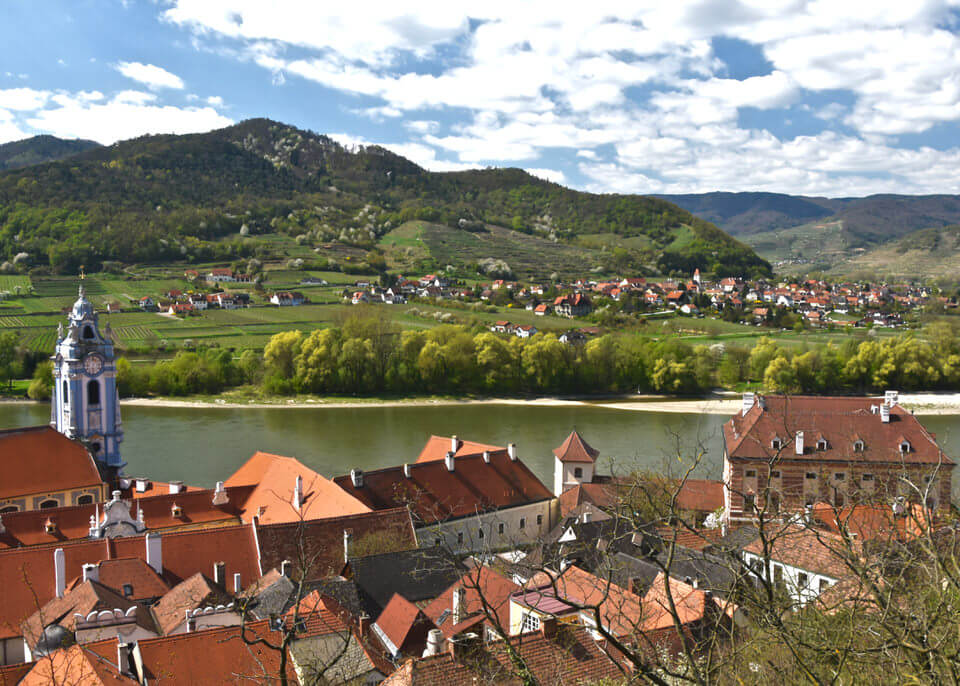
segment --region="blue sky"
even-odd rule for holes
[[[330,135],[347,144],[379,143],[434,171],[512,165],[576,188],[600,192],[664,193],[755,190],[835,196],[877,193],[960,193],[960,0],[786,0],[695,0],[572,3],[491,1],[486,3],[386,2],[321,3],[314,0],[71,0],[67,1],[3,0],[0,9],[0,143],[40,133],[110,142],[147,133],[204,131],[260,115]]]

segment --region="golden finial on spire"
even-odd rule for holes
[[[80,272],[78,277],[82,280],[86,279],[85,278],[84,266],[82,264],[79,268]]]

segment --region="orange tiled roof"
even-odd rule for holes
[[[614,506],[617,501],[617,484],[613,481],[579,484],[567,489],[558,498],[562,517],[566,516],[582,504],[589,503],[599,508],[603,509]]]
[[[100,561],[98,567],[98,580],[101,585],[122,593],[124,585],[129,585],[132,589],[129,599],[137,601],[161,597],[171,588],[145,561],[139,558],[107,559]],[[77,577],[67,586],[68,590],[76,587],[82,583],[82,577]]]
[[[117,608],[125,612],[132,607],[140,607],[132,600],[123,597],[118,593],[94,581],[87,581],[81,583],[60,598],[53,598],[34,613],[21,624],[22,635],[31,647],[35,646],[46,626],[56,623],[73,632],[75,627],[75,612],[85,616],[94,611],[113,610]],[[144,618],[147,626],[152,626],[148,613]]]
[[[424,462],[444,459],[446,455],[453,447],[453,437],[445,437],[433,435],[429,439],[418,457],[417,462]],[[480,454],[486,451],[505,451],[506,447],[489,445],[476,442],[457,439],[457,448],[455,452],[455,458],[470,454]],[[509,322],[497,322],[497,325],[509,325]]]
[[[331,481],[304,465],[296,459],[258,451],[225,482],[225,486],[253,485],[253,491],[245,501],[242,513],[244,521],[250,521],[259,513],[259,523],[266,524],[332,517],[369,512],[370,508],[338,487]],[[293,506],[295,485],[298,475],[302,480],[303,502],[299,511]]]
[[[478,566],[471,570],[425,607],[424,612],[443,633],[445,637],[454,636],[477,622],[478,614],[483,613],[483,604],[481,594],[493,619],[503,630],[508,632],[510,623],[509,602],[511,595],[521,589],[518,585],[498,572],[486,566]],[[454,591],[460,588],[465,591],[465,618],[458,624],[454,624],[452,613]]]
[[[677,499],[677,505],[680,510],[691,510],[701,512],[714,512],[724,506],[723,491],[723,482],[718,480],[696,479],[686,479],[681,486]]]
[[[596,450],[589,445],[575,429],[568,436],[562,444],[553,451],[554,455],[563,462],[575,462],[594,463],[600,452]]]
[[[434,628],[433,624],[419,608],[396,592],[376,620],[376,626],[390,641],[398,652],[403,652],[408,640],[414,640],[420,635],[425,635],[427,630]]]
[[[840,533],[842,527],[862,541],[880,538],[904,541],[912,539],[922,534],[925,524],[929,524],[923,506],[919,504],[904,504],[905,511],[899,516],[895,514],[891,506],[862,504],[837,508],[829,504],[821,502],[814,505],[812,515],[833,533]]]
[[[117,652],[117,638],[81,645],[76,645],[54,652],[49,659],[42,659],[33,663],[30,670],[20,683],[23,686],[50,686],[50,684],[70,684],[70,686],[103,686],[111,684],[136,684],[136,680],[129,676],[121,675],[115,663]]]
[[[770,558],[774,561],[837,579],[843,578],[849,570],[838,551],[847,549],[838,535],[825,531],[819,531],[803,526],[790,525],[785,527],[774,536],[768,536]],[[764,554],[763,545],[759,538],[744,547],[744,551],[760,556]]]
[[[490,452],[490,463],[484,462],[482,455],[465,455],[454,460],[454,472],[448,470],[444,461],[419,462],[408,465],[410,477],[406,477],[402,466],[364,472],[362,486],[355,487],[349,474],[334,479],[339,486],[374,510],[409,506],[419,521],[430,523],[490,510],[553,498],[552,494],[521,460],[512,460],[505,451]]]
[[[671,597],[679,620],[682,625],[688,625],[702,620],[707,612],[708,603],[717,603],[716,599],[709,599],[705,592],[677,579],[665,576],[663,572],[659,572],[653,583],[643,598],[643,618],[640,627],[644,632],[651,632],[662,629],[675,627],[674,618],[669,608]],[[667,584],[670,588],[668,597]]]
[[[0,482],[0,498],[5,498],[96,486],[101,487],[102,481],[92,457],[83,445],[68,438],[49,426],[40,426],[0,431],[0,473],[4,474]]]
[[[764,396],[764,408],[755,402],[745,416],[738,412],[723,427],[724,440],[730,458],[769,459],[775,452],[771,447],[774,437],[785,441],[780,459],[847,462],[852,463],[876,463],[937,464],[941,458],[944,464],[951,467],[955,464],[941,449],[934,438],[911,413],[897,404],[890,408],[890,422],[883,423],[879,412],[873,413],[870,407],[884,404],[882,398],[858,397],[786,396]],[[808,435],[818,433],[828,440],[827,449],[818,450],[815,442],[808,442],[803,455],[795,455],[794,436],[798,430]],[[912,450],[902,455],[898,448],[900,435],[906,436],[912,445]],[[864,451],[854,452],[854,442],[861,436],[866,437]]]
[[[210,605],[226,604],[230,602],[225,592],[220,589],[202,573],[198,572],[168,591],[151,609],[160,634],[165,635],[177,628],[185,621],[185,612]]]

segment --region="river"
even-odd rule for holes
[[[490,405],[329,408],[203,408],[126,406],[122,410],[125,437],[122,447],[127,475],[177,481],[208,488],[228,476],[257,450],[295,457],[327,477],[348,473],[351,468],[376,469],[414,461],[431,433],[498,445],[516,442],[521,459],[550,487],[552,483],[553,451],[575,427],[601,454],[600,472],[638,466],[675,473],[689,464],[699,442],[707,452],[695,474],[703,478],[719,478],[722,453],[720,431],[726,415],[699,414],[691,402],[691,413],[619,410],[598,406],[547,407],[543,406]],[[42,424],[49,420],[48,404],[0,404],[0,429]],[[934,433],[949,456],[960,460],[960,415],[943,415],[919,417],[925,426]],[[960,477],[954,480],[954,499],[960,494]]]

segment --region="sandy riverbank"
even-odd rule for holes
[[[205,401],[156,398],[139,398],[123,400],[123,405],[134,406],[207,408],[371,408],[419,406],[504,405],[556,407],[586,406],[631,411],[686,413],[731,414],[740,409],[740,397],[683,398],[650,396],[623,396],[618,398],[599,399],[593,398],[554,398],[548,397],[531,399],[501,398],[459,400],[420,398],[389,400],[352,400],[333,399],[283,400],[268,402],[235,403],[217,400]],[[900,394],[900,404],[920,415],[945,415],[960,414],[960,393],[944,394],[923,393],[919,394]]]

